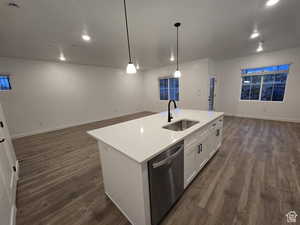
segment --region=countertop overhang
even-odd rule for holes
[[[171,123],[184,119],[199,121],[200,122],[183,131],[174,131],[162,128],[170,123],[167,122],[168,114],[167,112],[163,112],[141,118],[120,123],[113,125],[89,131],[87,133],[93,137],[107,144],[139,163],[143,163],[149,160],[179,141],[183,140],[186,136],[203,127],[214,120],[224,115],[224,113],[220,112],[193,110],[177,109],[172,111],[173,119]]]

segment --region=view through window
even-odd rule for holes
[[[283,101],[286,87],[286,83],[289,70],[291,64],[286,64],[282,65],[272,66],[267,67],[244,69],[242,71],[242,78],[241,93],[240,100],[247,100],[270,101]]]
[[[0,90],[10,90],[11,88],[11,86],[9,76],[5,75],[0,75]]]
[[[161,78],[160,77],[159,82],[160,100],[172,100],[179,101],[179,79],[177,78]]]

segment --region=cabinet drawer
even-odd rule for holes
[[[218,121],[217,126],[220,127],[218,128],[223,127],[223,117],[222,117],[218,119]]]
[[[184,142],[185,148],[189,148],[194,146],[196,145],[204,139],[208,132],[207,127],[205,127],[201,129],[197,131],[196,131],[185,138]]]

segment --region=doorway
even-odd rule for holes
[[[210,76],[209,81],[209,98],[208,96],[209,111],[214,111],[215,94],[215,89],[216,77],[214,76]]]

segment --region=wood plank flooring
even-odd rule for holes
[[[215,156],[199,174],[164,220],[161,225],[280,225],[287,224],[285,214],[291,210],[295,210],[299,216],[296,224],[300,224],[300,124],[292,123],[229,117],[225,117],[223,143],[219,151]],[[13,140],[17,156],[20,161],[20,177],[17,196],[17,225],[130,225],[127,220],[104,194],[100,163],[96,141],[86,134],[87,130],[98,128],[152,114],[149,111],[141,113],[37,135]]]

